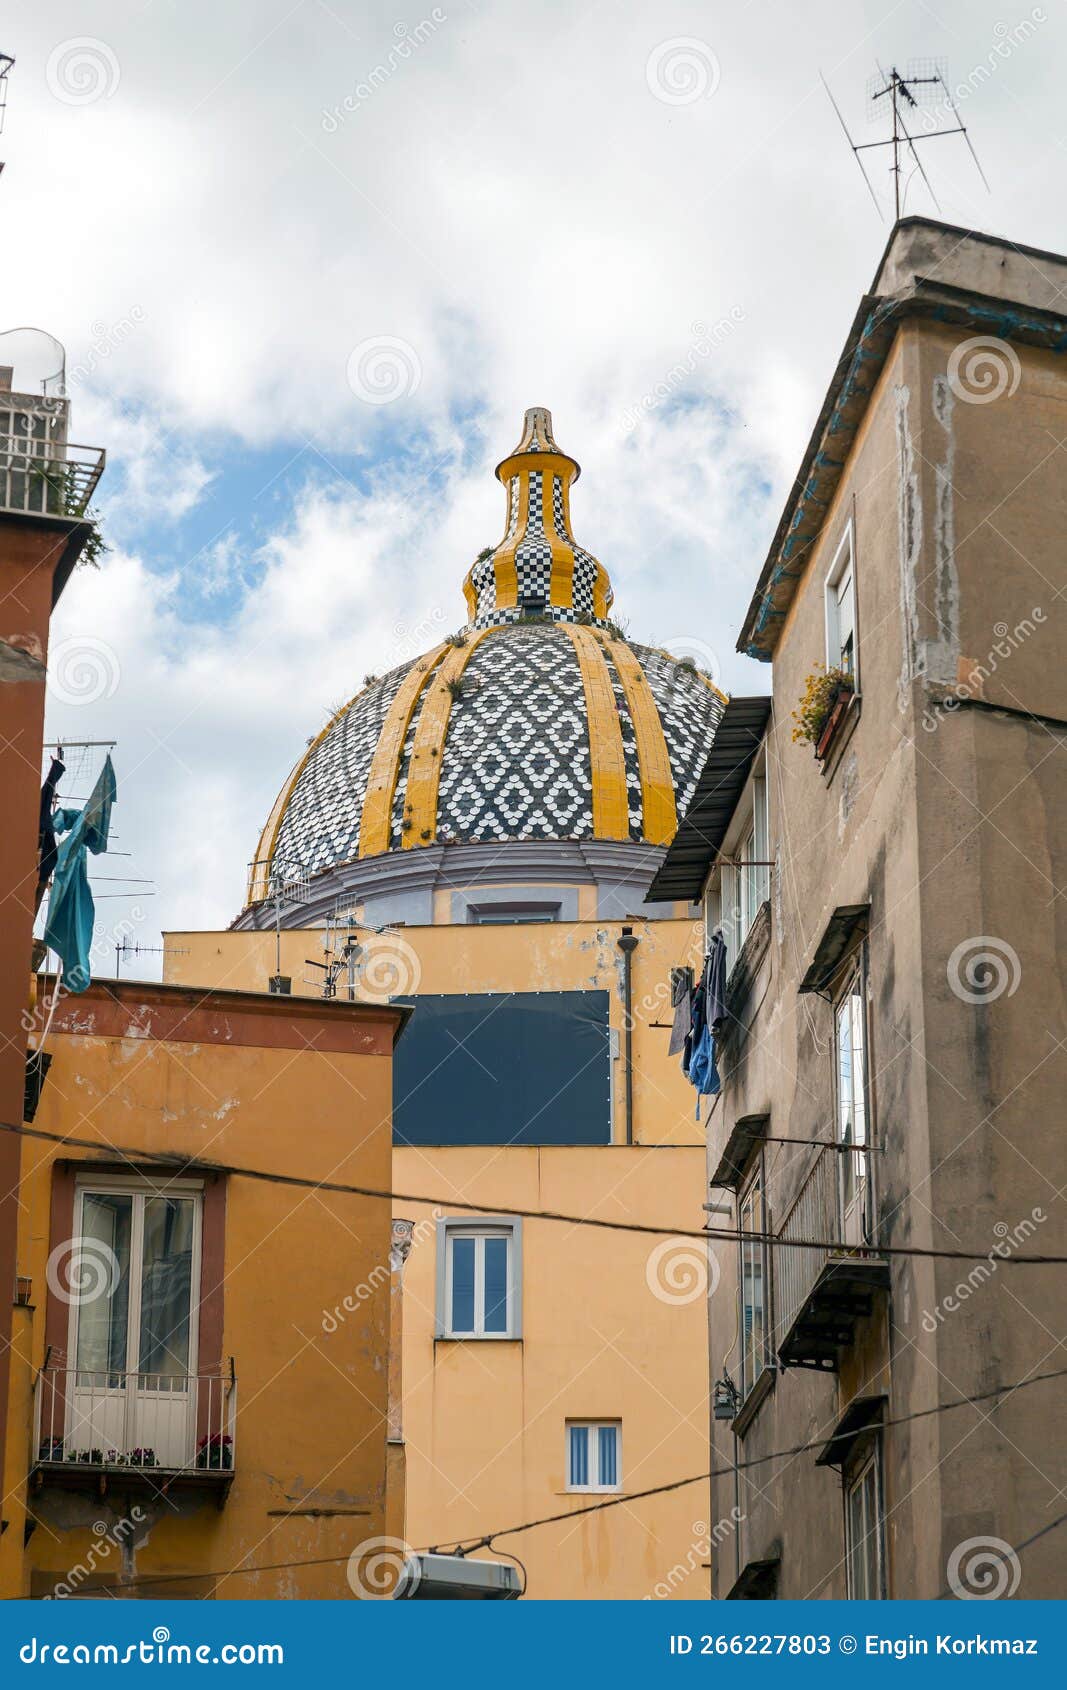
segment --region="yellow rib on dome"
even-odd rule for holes
[[[542,509],[544,530],[550,546],[551,565],[549,593],[549,601],[552,605],[573,610],[574,571],[575,558],[573,545],[558,533],[556,528],[553,497],[555,480],[559,480],[562,488],[566,485],[564,478],[550,473],[546,474],[543,484]]]
[[[260,836],[255,857],[249,871],[247,903],[251,904],[267,896],[274,852],[287,805],[298,781],[314,752],[334,726],[347,712],[366,688],[364,688],[338,710],[311,743],[295,765],[280,792]]]
[[[393,699],[375,749],[370,768],[361,817],[358,856],[362,858],[389,850],[393,800],[404,743],[417,702],[447,647],[444,642],[409,670]]]
[[[592,781],[593,831],[596,838],[628,839],[630,835],[624,747],[615,697],[604,651],[592,630],[582,625],[559,623],[574,645],[584,688],[588,723]]]
[[[437,803],[442,761],[453,699],[449,684],[459,680],[475,649],[492,629],[484,629],[468,638],[464,646],[451,648],[437,672],[419,717],[406,784],[402,843],[404,848],[432,843],[436,837]]]
[[[513,537],[501,543],[493,559],[495,586],[495,607],[500,608],[514,608],[518,601],[518,587],[516,557],[517,548],[525,533],[529,508],[529,478],[524,476],[519,478],[518,497],[518,516]]]
[[[643,830],[646,841],[655,845],[668,845],[678,828],[673,775],[661,719],[643,668],[632,649],[622,641],[607,645],[623,688],[635,733],[642,793]]]

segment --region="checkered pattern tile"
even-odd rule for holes
[[[584,689],[573,647],[565,633],[546,625],[506,628],[482,642],[465,668],[463,696],[453,704],[443,759],[438,811],[438,839],[468,841],[579,838],[592,837],[592,788]]]
[[[310,872],[352,859],[358,854],[359,832],[364,795],[373,755],[395,694],[410,665],[402,665],[361,692],[312,753],[290,797],[278,833],[274,855],[277,862]]]

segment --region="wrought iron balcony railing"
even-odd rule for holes
[[[32,1470],[37,1484],[49,1473],[69,1478],[172,1477],[176,1475],[233,1478],[236,1444],[236,1378],[232,1362],[228,1373],[176,1374],[131,1373],[119,1370],[76,1369],[44,1365],[35,1383]]]
[[[23,433],[2,433],[0,437],[0,510],[29,515],[79,517],[85,515],[103,471],[106,455],[103,449],[67,443]]]

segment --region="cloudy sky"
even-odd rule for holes
[[[22,0],[5,9],[0,49],[15,55],[2,138],[0,328],[39,323],[65,344],[74,438],[108,449],[99,506],[109,550],[100,571],[79,570],[54,619],[50,733],[117,741],[116,853],[98,863],[102,933],[120,925],[150,947],[164,928],[225,924],[238,910],[258,830],[292,761],[363,677],[413,656],[464,620],[460,581],[475,553],[501,535],[504,504],[491,468],[517,440],[525,406],[549,405],[560,444],[584,465],[573,508],[577,537],[610,568],[618,612],[635,636],[696,654],[730,690],[766,691],[767,672],[733,652],[739,621],[849,323],[887,237],[818,79],[824,72],[858,140],[885,133],[868,118],[867,85],[882,64],[941,58],[992,185],[987,195],[959,138],[929,144],[925,156],[945,220],[1066,251],[1065,7],[968,0],[570,3],[277,0]],[[891,193],[885,153],[866,155],[885,210]],[[935,213],[921,181],[910,179],[906,210]]]

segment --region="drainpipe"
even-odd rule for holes
[[[633,1121],[633,1061],[632,1046],[633,1042],[632,989],[632,958],[639,942],[630,926],[623,926],[617,945],[623,956],[624,1047],[624,1061],[626,1084],[626,1145],[634,1144]]]

